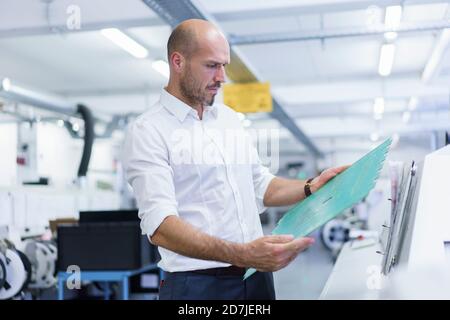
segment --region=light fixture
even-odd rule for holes
[[[408,104],[408,109],[409,111],[413,111],[417,108],[418,102],[418,98],[414,96],[412,96],[409,101]]]
[[[391,31],[387,32],[386,33],[385,31],[384,36],[387,41],[394,41],[397,37],[398,36],[397,32]]]
[[[72,126],[73,131],[78,132],[80,129],[80,127],[78,123],[73,123]]]
[[[152,61],[152,66],[154,70],[155,70],[165,77],[168,78],[169,78],[170,72],[169,66],[167,62],[163,60],[157,60],[153,62]]]
[[[57,125],[60,127],[64,127],[64,120],[60,119],[58,120],[57,121]]]
[[[395,54],[395,45],[393,44],[383,44],[381,48],[380,55],[379,67],[378,71],[381,76],[387,76],[391,73]]]
[[[11,82],[9,78],[4,78],[2,82],[2,89],[5,91],[9,91],[9,90],[11,86]]]
[[[114,28],[101,29],[101,34],[107,38],[115,44],[133,56],[137,58],[146,58],[148,55],[148,50],[131,38],[118,29]]]
[[[243,125],[245,128],[250,127],[252,123],[251,120],[247,119],[244,119],[242,123],[243,123]]]
[[[403,113],[402,119],[404,123],[408,123],[409,122],[411,117],[411,112],[409,111],[407,111]]]
[[[373,111],[373,115],[375,120],[381,120],[383,116],[385,105],[385,103],[384,98],[380,97],[379,97],[374,100]]]
[[[399,141],[400,137],[398,133],[394,133],[392,136],[392,139],[391,148],[395,148],[397,145]]]
[[[394,30],[398,29],[401,20],[402,14],[402,6],[398,5],[394,6],[390,6],[386,7],[385,18],[385,26],[387,29]]]
[[[373,143],[374,142],[378,141],[379,137],[379,134],[375,132],[373,132],[372,134],[371,132],[370,139]]]

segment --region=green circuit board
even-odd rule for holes
[[[288,211],[278,223],[272,234],[276,235],[281,234],[293,234],[296,238],[306,236],[316,229],[337,216],[345,210],[363,199],[375,185],[387,154],[392,140],[389,138],[357,161],[343,172],[329,181],[315,193],[309,197],[301,201]],[[249,268],[244,276],[244,280],[254,273],[255,269]]]

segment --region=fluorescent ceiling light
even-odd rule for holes
[[[387,76],[391,73],[395,54],[395,45],[393,44],[383,44],[381,48],[380,54],[379,69],[378,71],[381,76]]]
[[[157,60],[152,63],[153,70],[154,69],[165,77],[168,78],[169,78],[170,72],[169,66],[167,62],[163,60]]]
[[[402,8],[399,4],[395,6],[390,6],[386,8],[385,17],[385,27],[391,30],[395,30],[399,27],[402,15]]]
[[[403,113],[402,119],[404,123],[408,123],[409,122],[411,117],[411,113],[408,111],[407,111]]]
[[[390,31],[392,32],[386,32],[385,31],[384,36],[387,41],[392,41],[396,39],[398,35],[397,32],[396,32]]]
[[[378,141],[379,137],[379,134],[375,132],[373,132],[372,134],[371,132],[370,139],[373,143],[374,142]]]
[[[148,50],[134,40],[129,37],[118,29],[114,28],[101,29],[101,34],[107,38],[115,44],[132,55],[137,58],[146,58],[148,55]]]
[[[384,113],[385,103],[384,98],[380,97],[378,98],[376,98],[374,102],[373,109],[374,114],[377,114],[382,115]]]
[[[9,78],[4,78],[2,82],[2,89],[5,91],[9,91],[9,90],[11,86],[11,82]]]
[[[398,133],[394,133],[392,136],[392,139],[391,148],[395,148],[397,145],[399,141],[400,137]]]
[[[408,109],[409,111],[413,111],[417,108],[418,102],[418,98],[414,96],[412,97],[411,97],[408,103]]]

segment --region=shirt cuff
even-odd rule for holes
[[[267,210],[267,208],[264,204],[264,196],[270,183],[276,176],[270,173],[267,173],[264,177],[261,183],[259,184],[258,189],[256,193],[256,202],[259,215],[260,214]]]
[[[140,227],[141,225],[141,231],[143,235],[146,234],[151,242],[150,238],[165,219],[169,216],[173,215],[178,216],[178,213],[176,207],[168,206],[166,207],[159,207],[151,211],[139,212],[139,216],[141,220]]]

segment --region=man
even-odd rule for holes
[[[170,67],[170,78],[167,86],[161,93],[160,100],[130,126],[124,149],[124,163],[129,181],[133,188],[137,200],[143,234],[147,234],[151,242],[159,247],[161,258],[159,265],[165,272],[165,278],[160,289],[160,299],[275,299],[272,272],[285,267],[302,251],[314,242],[311,238],[294,239],[291,235],[264,236],[258,214],[264,211],[265,207],[291,205],[305,198],[305,193],[314,192],[346,167],[329,169],[306,185],[305,181],[285,179],[273,176],[261,165],[255,149],[246,144],[245,133],[235,112],[226,106],[214,103],[214,99],[225,78],[224,68],[230,61],[229,44],[222,33],[207,21],[193,19],[184,21],[174,29],[168,41],[168,60]],[[223,135],[232,131],[239,137],[233,146],[240,150],[249,151],[249,161],[245,163],[233,161],[231,151],[225,148],[217,135],[210,133],[215,130]],[[253,267],[260,271],[243,282],[245,268]]]

